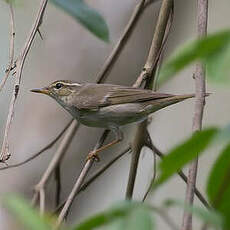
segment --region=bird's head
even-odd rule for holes
[[[50,96],[59,102],[63,101],[64,103],[66,100],[66,99],[77,94],[81,87],[81,84],[78,83],[65,80],[59,80],[50,84],[49,86],[38,89],[32,89],[31,92],[39,93],[48,95]]]

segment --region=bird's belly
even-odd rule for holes
[[[104,128],[112,126],[120,126],[125,125],[129,123],[135,122],[139,122],[145,119],[146,119],[146,115],[144,113],[143,106],[139,104],[136,104],[130,103],[128,104],[114,105],[100,108],[98,111],[93,111],[81,112],[81,113],[78,119],[82,123],[88,126],[99,127],[104,127]]]

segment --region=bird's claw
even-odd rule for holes
[[[89,160],[94,160],[98,162],[100,161],[100,159],[97,152],[93,151],[89,153],[86,160],[88,161]]]

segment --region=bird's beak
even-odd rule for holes
[[[30,90],[31,92],[44,94],[48,95],[49,93],[49,92],[48,88],[44,87],[45,88],[38,89],[34,89]]]

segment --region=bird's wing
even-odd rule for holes
[[[172,96],[174,96],[170,94],[156,93],[150,90],[146,90],[137,88],[106,84],[85,84],[76,96],[74,103],[78,109],[97,109],[101,107],[112,105],[129,103],[142,102],[156,99],[165,98]]]

